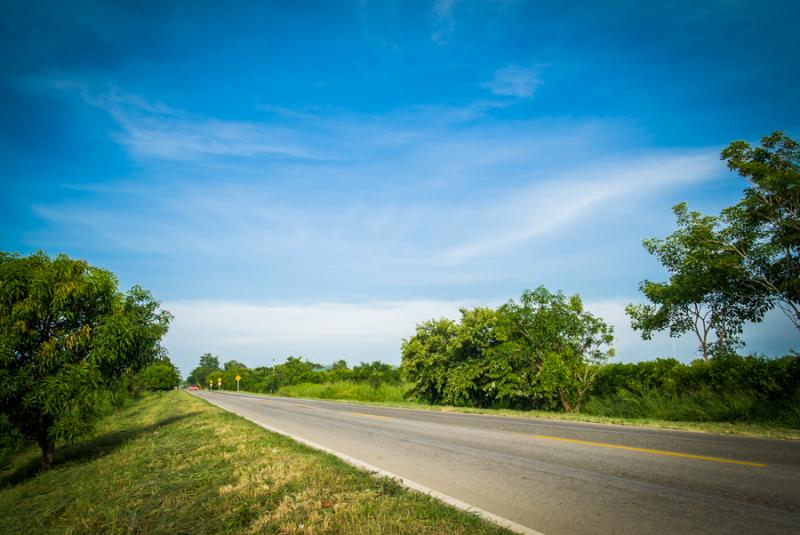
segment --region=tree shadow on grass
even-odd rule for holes
[[[113,452],[126,442],[155,431],[166,426],[200,413],[198,411],[165,418],[152,424],[145,426],[106,433],[95,437],[89,440],[70,444],[58,445],[56,448],[53,468],[71,462],[85,462],[100,458]],[[0,489],[13,486],[35,476],[41,472],[41,457],[37,455],[36,457],[7,475],[0,478]]]

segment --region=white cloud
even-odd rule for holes
[[[455,22],[453,14],[454,9],[460,0],[435,0],[432,7],[432,12],[434,20],[434,31],[431,36],[432,41],[440,45],[445,45],[449,40],[451,35],[455,29]]]
[[[537,87],[542,84],[539,74],[539,68],[535,67],[523,67],[516,65],[510,65],[495,72],[493,79],[482,86],[490,90],[493,94],[503,96],[509,96],[523,99],[532,97]]]
[[[716,177],[719,172],[719,162],[715,151],[698,151],[675,154],[657,154],[634,159],[602,162],[589,167],[575,167],[565,176],[559,176],[521,189],[494,203],[489,202],[469,213],[469,219],[474,231],[471,235],[477,238],[441,252],[441,258],[454,262],[462,262],[471,258],[495,254],[547,234],[576,221],[587,220],[597,216],[598,211],[614,204],[664,193],[665,189],[699,183]]]
[[[252,367],[271,365],[273,356],[279,364],[288,355],[302,356],[326,364],[343,357],[351,364],[375,359],[399,365],[401,340],[413,335],[417,323],[444,316],[457,321],[460,307],[497,306],[508,299],[459,301],[419,300],[353,303],[271,304],[243,303],[220,301],[180,301],[164,303],[164,308],[173,313],[175,318],[165,342],[173,359],[186,375],[196,365],[200,355],[206,352],[218,354],[223,362],[234,358]],[[685,362],[697,357],[697,344],[692,334],[674,340],[664,333],[658,333],[649,341],[642,340],[639,333],[631,329],[629,320],[624,311],[626,304],[638,298],[586,302],[584,308],[614,326],[617,357],[611,362],[631,362],[673,356]],[[784,347],[789,320],[774,310],[763,324],[748,325],[745,333],[748,344],[746,350],[774,355],[785,354],[789,348]],[[800,348],[800,340],[796,336],[794,349]]]
[[[198,301],[177,301],[162,304],[175,318],[164,343],[175,361],[186,374],[195,366],[199,355],[208,352],[219,354],[223,362],[233,358],[252,366],[271,365],[273,356],[280,362],[288,355],[304,356],[317,362],[328,363],[343,357],[353,364],[362,361],[380,360],[398,364],[401,340],[413,334],[416,323],[437,317],[457,317],[460,303],[444,301],[408,301],[351,303],[285,304],[250,304],[230,302]]]

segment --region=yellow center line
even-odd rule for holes
[[[358,412],[346,411],[350,414],[380,419],[386,420],[390,420],[394,418],[386,416],[372,414],[366,413]]]
[[[685,458],[715,462],[744,465],[754,467],[766,467],[767,464],[745,461],[715,457],[660,450],[625,446],[606,443],[596,442],[542,435],[530,435],[531,438],[558,441],[605,448],[618,449],[643,453]]]

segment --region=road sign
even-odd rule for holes
[[[235,379],[238,383],[239,380],[240,382],[241,376],[237,374],[235,378]]]
[[[237,385],[237,393],[239,390],[239,382],[241,378],[241,377],[238,373],[235,378]]]

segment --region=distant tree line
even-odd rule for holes
[[[281,387],[305,383],[314,383],[318,384],[342,381],[365,382],[376,388],[382,384],[400,384],[401,378],[399,368],[377,361],[367,363],[363,362],[351,368],[347,364],[345,360],[338,360],[328,367],[296,356],[288,356],[283,363],[272,366],[249,368],[244,364],[235,360],[230,360],[221,365],[219,357],[208,352],[200,357],[199,364],[187,377],[186,382],[191,385],[217,388],[219,379],[222,379],[222,388],[229,390],[236,388],[235,376],[240,376],[240,388],[251,392],[276,393]]]

